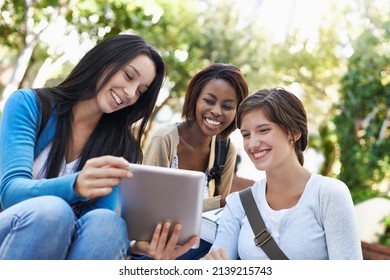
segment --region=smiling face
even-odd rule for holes
[[[231,124],[235,120],[237,104],[238,102],[236,93],[233,87],[226,81],[222,79],[212,79],[203,88],[197,100],[195,114],[197,123],[203,133],[208,136],[213,136],[219,134]]]
[[[296,160],[296,156],[291,139],[278,125],[268,120],[264,113],[260,108],[246,112],[242,117],[242,123],[240,130],[243,137],[244,149],[255,166],[258,170],[271,171],[283,164],[290,162],[290,160]]]
[[[97,95],[97,102],[100,109],[103,113],[110,113],[124,108],[134,104],[139,98],[148,88],[153,81],[156,75],[156,68],[152,60],[147,55],[139,55],[129,62],[125,67],[114,74],[108,82]]]

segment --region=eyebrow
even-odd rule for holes
[[[141,77],[141,75],[139,71],[133,66],[130,64],[129,64],[125,67],[129,67],[133,69],[136,73],[138,77]],[[145,85],[142,85],[146,87],[145,91],[147,91],[149,89],[150,85],[144,84]]]
[[[272,124],[266,123],[265,124],[261,124],[256,126],[255,129],[260,129],[264,127],[270,126]],[[242,128],[239,130],[244,131],[250,131],[248,129]]]
[[[130,64],[129,64],[125,67],[129,67],[133,69],[139,77],[141,76],[140,72],[133,66]]]

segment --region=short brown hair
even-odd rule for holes
[[[296,141],[293,137],[295,151],[302,166],[304,161],[303,152],[307,148],[308,138],[307,115],[301,100],[292,93],[282,88],[273,88],[269,89],[262,89],[247,97],[239,106],[237,113],[237,127],[241,128],[243,116],[250,111],[261,109],[264,113],[268,120],[280,126],[285,133],[292,136],[296,135],[300,133],[301,137]]]

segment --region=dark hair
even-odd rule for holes
[[[77,170],[81,170],[87,160],[91,158],[103,155],[121,156],[132,162],[142,162],[141,139],[155,105],[157,97],[165,77],[166,68],[162,58],[154,47],[145,41],[142,37],[135,35],[116,35],[105,40],[90,50],[79,62],[64,81],[56,87],[35,89],[41,102],[43,115],[51,111],[54,104],[58,117],[58,121],[52,147],[47,165],[47,177],[50,178],[58,176],[60,165],[69,145],[71,137],[72,109],[79,101],[88,100],[94,98],[116,72],[122,69],[131,61],[140,54],[146,55],[154,62],[156,69],[156,77],[143,95],[139,98],[135,104],[112,113],[103,115],[89,138],[82,151],[80,161]],[[140,119],[139,126],[134,126]]]
[[[240,70],[235,66],[231,64],[215,63],[202,70],[195,75],[189,83],[186,89],[186,93],[183,107],[182,112],[182,117],[186,120],[194,120],[196,112],[196,104],[201,92],[208,82],[214,79],[221,79],[229,83],[234,89],[236,93],[238,102],[237,105],[246,97],[248,96],[248,87],[246,82]],[[229,136],[230,133],[236,129],[236,124],[234,120],[225,130],[221,132],[221,136],[225,137]]]
[[[293,138],[295,152],[296,152],[299,161],[302,166],[304,162],[303,151],[306,149],[308,140],[307,116],[303,105],[299,98],[290,92],[282,88],[272,88],[270,89],[262,89],[247,97],[239,106],[237,114],[237,127],[241,129],[242,120],[243,116],[250,111],[261,109],[264,113],[268,120],[280,126],[285,133],[292,136],[302,133],[300,137],[297,141]]]

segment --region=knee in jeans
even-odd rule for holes
[[[122,231],[126,226],[124,220],[113,211],[106,209],[95,209],[95,210],[88,212],[83,219],[85,219],[87,224],[93,224],[98,227],[102,230],[117,232],[118,231]]]
[[[64,226],[74,224],[74,220],[75,220],[72,208],[67,202],[60,198],[55,196],[43,196],[38,198],[37,197],[38,201],[39,207],[36,208],[36,211],[34,211],[34,215],[43,223],[55,226],[62,225]]]

